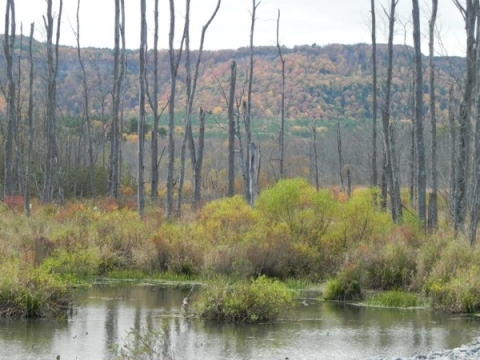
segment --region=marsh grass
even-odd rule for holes
[[[49,317],[66,317],[69,303],[71,298],[67,286],[59,279],[43,271],[31,268],[23,269],[13,264],[9,264],[10,266],[1,266],[2,279],[0,281],[0,317],[38,318]]]
[[[367,297],[366,302],[367,305],[384,307],[403,308],[412,308],[421,307],[425,306],[425,301],[415,294],[396,290],[392,290],[375,294]]]
[[[112,358],[118,360],[173,360],[174,358],[173,354],[170,349],[171,345],[168,330],[168,322],[164,322],[162,329],[147,330],[149,329],[131,329],[127,334],[122,344],[114,344],[110,352],[112,354]]]

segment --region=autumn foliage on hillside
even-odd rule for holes
[[[367,44],[347,45],[334,44],[322,47],[313,44],[283,49],[286,65],[286,116],[288,120],[319,119],[330,121],[338,118],[353,121],[371,118],[371,46]],[[238,64],[238,79],[237,98],[240,103],[246,92],[244,84],[247,77],[249,48],[241,48],[236,50],[205,51],[202,57],[196,104],[197,108],[202,107],[220,119],[227,118],[227,104],[225,97],[228,87],[230,65],[234,59]],[[255,61],[252,108],[254,118],[268,120],[278,119],[281,111],[281,68],[276,47],[256,47],[254,51]],[[113,51],[109,49],[98,49],[88,48],[83,50],[92,105],[91,114],[104,122],[108,121],[111,111],[111,90],[113,86]],[[58,105],[64,114],[71,116],[80,116],[82,112],[82,91],[80,70],[75,47],[61,47],[58,80]],[[413,86],[413,72],[411,58],[413,51],[409,46],[396,45],[395,50],[393,88],[393,113],[401,120],[410,118]],[[135,117],[138,112],[138,52],[130,50],[127,54],[127,71],[124,89],[123,108],[127,119]],[[458,58],[437,57],[436,62],[438,75],[438,106],[440,116],[446,118],[448,90],[452,69],[461,73],[462,60]],[[160,91],[159,102],[161,107],[166,105],[169,89],[168,56],[166,50],[161,50],[159,64]],[[185,103],[185,69],[181,64],[179,68],[176,105],[179,114],[183,114]],[[382,74],[386,67],[387,57],[386,46],[378,45],[379,84],[382,85]],[[37,69],[44,67],[44,44],[35,43]],[[150,75],[154,56],[150,50],[148,66]],[[41,79],[37,76],[36,85],[41,90]],[[3,54],[0,54],[0,66],[4,61]],[[428,101],[428,86],[424,92]],[[40,90],[37,97],[43,96]],[[194,59],[198,53],[193,52]]]

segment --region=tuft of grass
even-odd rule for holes
[[[232,286],[227,286],[224,282],[217,285],[206,289],[201,293],[197,308],[202,318],[209,320],[217,321],[243,323],[253,323],[273,321],[280,315],[285,313],[294,307],[294,299],[293,292],[277,280],[270,279],[264,276],[261,276],[256,279],[251,281],[241,281]]]
[[[422,306],[424,305],[424,302],[415,294],[405,292],[401,291],[393,290],[379,293],[372,296],[367,299],[366,304],[369,305],[385,307],[406,308],[410,308]]]
[[[128,332],[123,345],[115,344],[112,347],[110,351],[116,360],[126,360],[137,359],[142,360],[155,359],[170,360],[174,359],[173,353],[170,349],[171,346],[168,331],[168,324],[164,324],[163,329],[154,330],[138,329],[132,329]]]
[[[353,267],[349,267],[340,272],[336,277],[331,279],[327,281],[324,292],[323,297],[326,300],[354,301],[362,299],[363,295],[358,276],[356,269]]]
[[[39,269],[27,268],[20,268],[17,263],[13,263],[0,265],[0,271],[4,277],[0,281],[0,317],[38,318],[49,317],[65,317],[66,315],[71,296],[66,286],[60,279]]]

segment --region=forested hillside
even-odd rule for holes
[[[286,115],[290,125],[287,130],[300,134],[306,130],[307,120],[334,121],[340,119],[347,125],[372,118],[371,101],[371,46],[366,44],[348,45],[330,45],[322,47],[314,45],[283,49],[286,65]],[[243,84],[246,80],[249,52],[248,47],[235,50],[205,51],[202,56],[196,104],[222,118],[226,116],[227,104],[222,91],[227,91],[232,59],[238,62],[238,98],[242,96]],[[253,116],[265,126],[279,118],[281,73],[277,49],[273,47],[256,47],[254,51],[255,61],[252,106]],[[83,49],[91,99],[91,113],[107,122],[111,109],[111,92],[113,88],[113,51],[109,49],[89,49]],[[82,102],[81,72],[75,47],[60,47],[58,81],[58,105],[65,117],[77,117],[82,114]],[[411,98],[413,89],[412,48],[398,44],[394,49],[393,112],[398,120],[410,119],[412,108]],[[460,58],[436,57],[438,75],[437,100],[441,118],[445,117],[448,101],[448,89],[455,81],[452,76],[461,77],[464,60]],[[137,117],[138,95],[138,52],[127,51],[127,68],[123,102],[126,119]],[[161,51],[159,60],[160,92],[160,107],[167,103],[170,77],[167,51]],[[180,65],[177,89],[177,107],[180,115],[183,111],[185,102],[185,69]],[[381,87],[383,82],[382,75],[385,71],[387,60],[386,46],[378,45],[379,82]],[[37,69],[45,71],[44,45],[36,42],[35,47]],[[42,74],[36,76],[37,96],[42,97]],[[17,48],[17,55],[26,58],[26,50]],[[150,51],[148,65],[151,69],[152,55]],[[428,97],[428,86],[425,84],[425,96]],[[0,58],[3,66],[4,59],[1,53]],[[3,72],[0,79],[5,83]],[[192,59],[198,54],[193,51]],[[25,39],[22,47],[27,47]]]

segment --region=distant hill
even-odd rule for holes
[[[286,64],[286,116],[290,121],[288,130],[296,131],[314,118],[325,123],[341,119],[346,125],[372,118],[371,107],[371,48],[370,44],[344,45],[332,44],[327,46],[300,46],[282,49]],[[236,50],[204,51],[201,62],[196,99],[196,105],[207,110],[220,119],[226,117],[227,105],[222,93],[222,87],[227,92],[231,61],[236,59],[238,66],[237,94],[240,99],[248,70],[249,48],[241,48]],[[268,128],[280,115],[280,94],[281,75],[278,55],[276,47],[255,47],[255,55],[252,115]],[[91,100],[91,114],[107,122],[110,113],[113,65],[113,49],[84,48],[82,52],[86,64]],[[61,47],[58,80],[58,104],[64,118],[79,117],[82,112],[82,88],[80,82],[80,70],[75,47]],[[397,120],[408,120],[412,111],[412,85],[413,81],[412,64],[413,48],[397,44],[394,49],[393,114]],[[463,72],[464,59],[457,57],[436,57],[435,61],[437,73],[437,94],[439,117],[445,116],[448,102],[448,91],[454,75],[460,77]],[[138,52],[129,50],[127,54],[127,71],[124,92],[124,111],[127,120],[136,117],[138,92]],[[36,72],[36,98],[40,101],[44,93],[43,76],[46,68],[43,44],[35,42]],[[160,106],[166,105],[169,89],[169,68],[167,52],[163,49],[160,53],[159,75],[160,79]],[[179,70],[177,101],[178,122],[180,126],[185,102],[185,69],[182,63]],[[378,63],[380,94],[381,99],[387,61],[387,45],[378,45]],[[22,86],[26,86],[28,40],[23,38],[22,63]],[[153,57],[149,52],[149,83],[152,87],[151,68]],[[424,56],[425,77],[428,76],[428,59]],[[5,73],[0,71],[0,79],[5,85]],[[0,56],[0,66],[4,66],[3,50]],[[192,64],[196,62],[197,52],[192,53]],[[428,95],[428,84],[426,80],[423,91]],[[19,40],[17,40],[17,52],[20,56]]]

